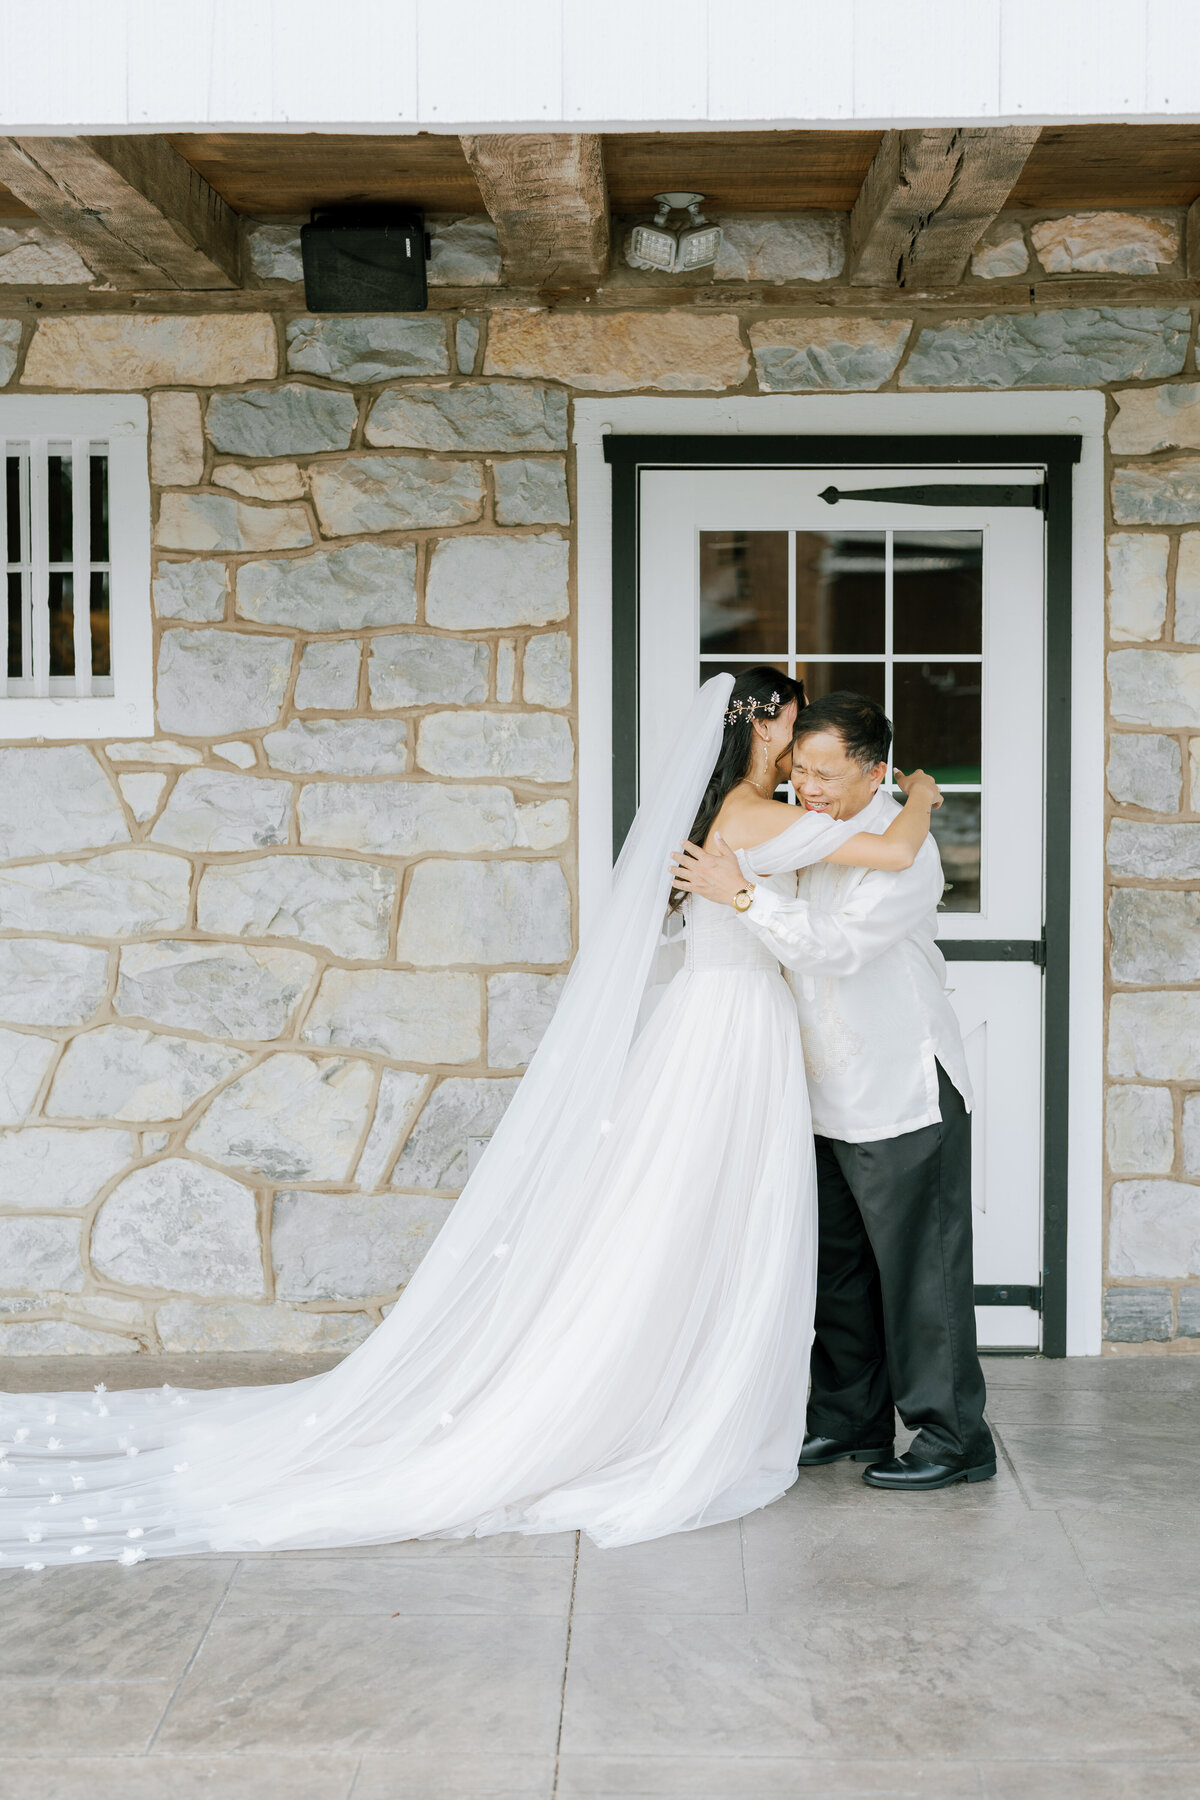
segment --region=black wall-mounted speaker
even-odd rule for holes
[[[428,244],[422,213],[412,209],[375,207],[318,209],[300,233],[306,305],[311,312],[409,312],[427,309],[426,263]]]

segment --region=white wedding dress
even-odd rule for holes
[[[441,1233],[386,1322],[332,1372],[277,1388],[0,1395],[0,1566],[386,1542],[407,1538],[585,1530],[600,1545],[625,1544],[732,1518],[773,1501],[794,1481],[803,1431],[815,1285],[815,1175],[803,1060],[794,1003],[776,962],[728,908],[687,901],[686,964],[637,1031],[661,929],[671,851],[686,832],[716,755],[731,678],[705,684],[664,787],[643,807],[617,870],[611,910],[577,961],[556,1016],[498,1131]],[[813,814],[792,827],[798,861],[825,854],[842,834]]]

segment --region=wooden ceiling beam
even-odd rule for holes
[[[848,277],[853,286],[950,287],[961,281],[972,250],[1009,197],[1041,132],[1038,126],[918,129],[886,131],[851,212]]]
[[[1186,214],[1184,247],[1185,253],[1185,266],[1188,276],[1195,277],[1200,274],[1200,199],[1191,203]]]
[[[1200,306],[1200,277],[1142,277],[1089,275],[1031,280],[974,282],[955,288],[909,289],[898,295],[894,286],[868,288],[841,283],[813,284],[747,283],[693,286],[668,282],[611,282],[588,294],[586,305],[568,298],[562,308],[594,316],[665,310],[711,314],[715,302],[721,309],[754,308],[756,315],[804,320],[842,317],[915,318],[918,327],[933,326],[950,318],[1036,310],[1048,312],[1077,307]],[[267,312],[285,314],[304,309],[303,285],[274,283],[266,287],[200,291],[162,290],[116,294],[109,290],[13,285],[2,288],[4,311],[34,318],[60,313],[169,314]],[[430,314],[524,308],[536,310],[546,303],[538,289],[489,286],[434,288],[429,293]]]
[[[600,138],[594,134],[468,134],[460,139],[487,209],[497,228],[506,281],[513,286],[553,287],[592,286],[604,277],[610,262],[609,209]]]
[[[161,136],[131,135],[107,138],[0,138],[0,182],[72,245],[98,278],[119,289],[229,289],[240,284],[240,231],[238,218],[215,191]]]

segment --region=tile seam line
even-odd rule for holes
[[[226,1582],[204,1629],[176,1683],[165,1708],[142,1754],[147,1757],[155,1753],[158,1737],[169,1716],[179,1692],[190,1673],[214,1625],[224,1606],[241,1566],[241,1559],[236,1559],[229,1569]]]
[[[1064,1756],[989,1756],[984,1763],[1000,1767],[1033,1764],[1049,1767],[1076,1765],[1082,1760],[1090,1767],[1200,1768],[1200,1759],[1193,1755],[1137,1757],[1125,1750],[1110,1756],[1087,1758]],[[9,1765],[34,1763],[51,1771],[60,1763],[107,1761],[132,1764],[140,1760],[138,1753],[66,1751],[52,1759],[22,1752],[0,1756],[0,1772]],[[233,1762],[268,1753],[264,1751],[185,1751],[170,1753],[171,1762],[200,1762],[222,1759]],[[768,1763],[795,1756],[789,1752],[711,1752],[706,1753],[707,1760],[751,1764],[758,1762]],[[637,1755],[639,1762],[670,1762],[689,1753],[687,1752],[575,1752],[571,1760],[595,1760],[607,1756]],[[921,1758],[926,1763],[932,1762],[950,1768],[972,1768],[979,1766],[969,1757],[933,1754]],[[870,1765],[886,1758],[851,1756],[818,1758],[850,1767]],[[297,1762],[308,1761],[313,1752],[271,1750],[270,1755]],[[507,1759],[517,1760],[522,1752],[505,1752]],[[651,1800],[675,1800],[674,1796],[657,1795]],[[339,1754],[335,1751],[320,1750],[319,1755]]]
[[[1002,1457],[1012,1476],[1025,1508],[1031,1512],[1035,1510],[1022,1482],[999,1427],[989,1416],[988,1423]]]
[[[551,1800],[558,1800],[561,1768],[562,1744],[565,1716],[566,1694],[581,1548],[581,1534],[578,1530],[575,1535],[575,1545],[562,1676],[560,1688],[560,1702],[555,1745]]]
[[[1072,1530],[1068,1515],[1073,1511],[1070,1507],[1060,1507],[1053,1511],[1061,1533],[1069,1547],[1085,1583],[1092,1594],[1097,1608],[1104,1614],[1109,1610],[1091,1575],[1083,1557],[1081,1549]]]
[[[168,1678],[151,1676],[139,1677],[116,1677],[99,1675],[95,1676],[57,1676],[53,1679],[61,1687],[115,1686],[126,1687],[149,1687],[157,1685],[167,1685]],[[37,1676],[0,1676],[0,1694],[9,1689],[41,1686],[45,1678]],[[20,1571],[16,1564],[0,1573],[14,1576]],[[8,1756],[0,1756],[0,1766],[7,1760],[15,1760]],[[130,1755],[139,1753],[114,1752],[113,1754]],[[78,1755],[87,1755],[91,1752],[79,1752]]]

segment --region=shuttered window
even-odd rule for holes
[[[152,730],[150,674],[149,519],[144,400],[93,396],[13,397],[0,397],[0,546],[4,551],[6,591],[0,613],[0,736],[78,737],[120,732],[141,735]]]

